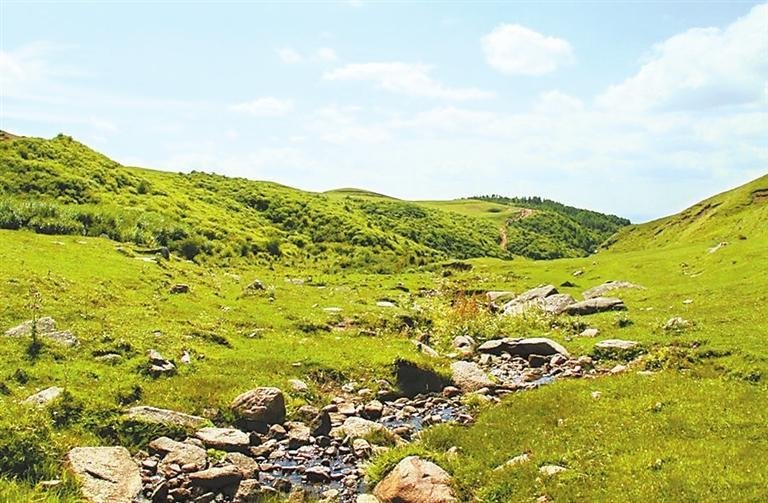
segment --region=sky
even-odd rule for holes
[[[63,132],[124,164],[181,172],[196,170],[271,181],[313,191],[355,186],[406,199],[446,199],[493,193],[512,196],[537,195],[642,221],[674,213],[702,199],[768,173],[768,5],[751,2],[366,2],[47,2],[0,0],[0,129],[19,135],[50,137]]]

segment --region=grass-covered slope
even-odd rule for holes
[[[768,174],[744,185],[704,200],[677,214],[659,219],[645,224],[626,227],[614,236],[605,246],[616,251],[644,249],[646,247],[677,246],[692,242],[707,243],[714,246],[722,242],[732,242],[740,240],[746,240],[764,233],[768,219]]]
[[[401,270],[438,259],[482,257],[508,258],[515,254],[538,258],[581,255],[590,251],[592,239],[583,237],[572,221],[555,214],[536,215],[514,240],[530,244],[526,246],[510,245],[494,221],[433,206],[401,201],[353,188],[322,194],[305,192],[272,183],[231,178],[203,173],[178,174],[122,166],[64,135],[51,139],[8,137],[0,141],[0,229],[30,229],[38,233],[101,236],[146,247],[164,246],[188,259],[205,260],[212,257],[219,262],[239,258],[265,263],[280,260],[287,264],[322,260],[327,266],[335,269],[356,268],[383,272]]]
[[[594,252],[598,246],[620,229],[629,224],[628,220],[614,216],[568,206],[549,200],[538,198],[511,198],[499,196],[482,196],[477,198],[448,201],[428,201],[419,203],[425,206],[442,209],[491,221],[496,224],[504,246],[510,253],[537,259],[546,259],[581,256]]]

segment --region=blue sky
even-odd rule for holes
[[[433,3],[345,2],[310,3],[202,2],[16,2],[5,0],[1,3],[0,67],[2,103],[0,128],[18,134],[49,137],[63,131],[125,164],[177,171],[199,170],[274,181],[309,190],[354,186],[411,199],[441,199],[490,193],[545,196],[571,204],[616,213],[640,221],[675,212],[696,201],[768,172],[768,5],[751,2],[536,2],[520,3],[458,2]]]

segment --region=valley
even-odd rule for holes
[[[386,492],[390,471],[412,455],[454,501],[725,501],[737,492],[743,501],[761,501],[768,483],[762,460],[768,453],[766,400],[768,292],[767,175],[667,218],[643,224],[547,202],[499,198],[408,202],[350,188],[325,194],[201,173],[177,174],[123,167],[65,136],[49,140],[13,137],[0,142],[0,286],[5,302],[0,314],[0,402],[0,493],[9,501],[79,501],[92,480],[76,468],[79,447],[123,446],[128,469],[140,473],[138,501],[232,501],[241,486],[253,501],[372,501]],[[630,282],[630,288],[605,289],[599,297],[620,299],[622,306],[592,314],[578,307],[591,289],[612,281]],[[152,420],[130,413],[149,406],[194,416],[194,424]],[[233,403],[271,403],[278,388],[283,413],[269,420]],[[28,397],[54,386],[58,395],[29,404]],[[194,458],[190,463],[165,459],[182,451]],[[505,228],[507,245],[500,247],[500,228]]]

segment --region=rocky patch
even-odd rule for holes
[[[139,468],[125,447],[78,447],[69,451],[66,457],[67,468],[72,472],[81,485],[82,494],[86,501],[94,503],[131,503],[136,496],[142,491],[142,481]]]
[[[40,317],[36,321],[30,320],[26,321],[20,325],[9,329],[4,334],[9,337],[31,337],[33,330],[33,325],[37,336],[56,342],[64,346],[74,346],[78,344],[77,338],[69,331],[60,331],[56,329],[56,321],[50,317]]]

